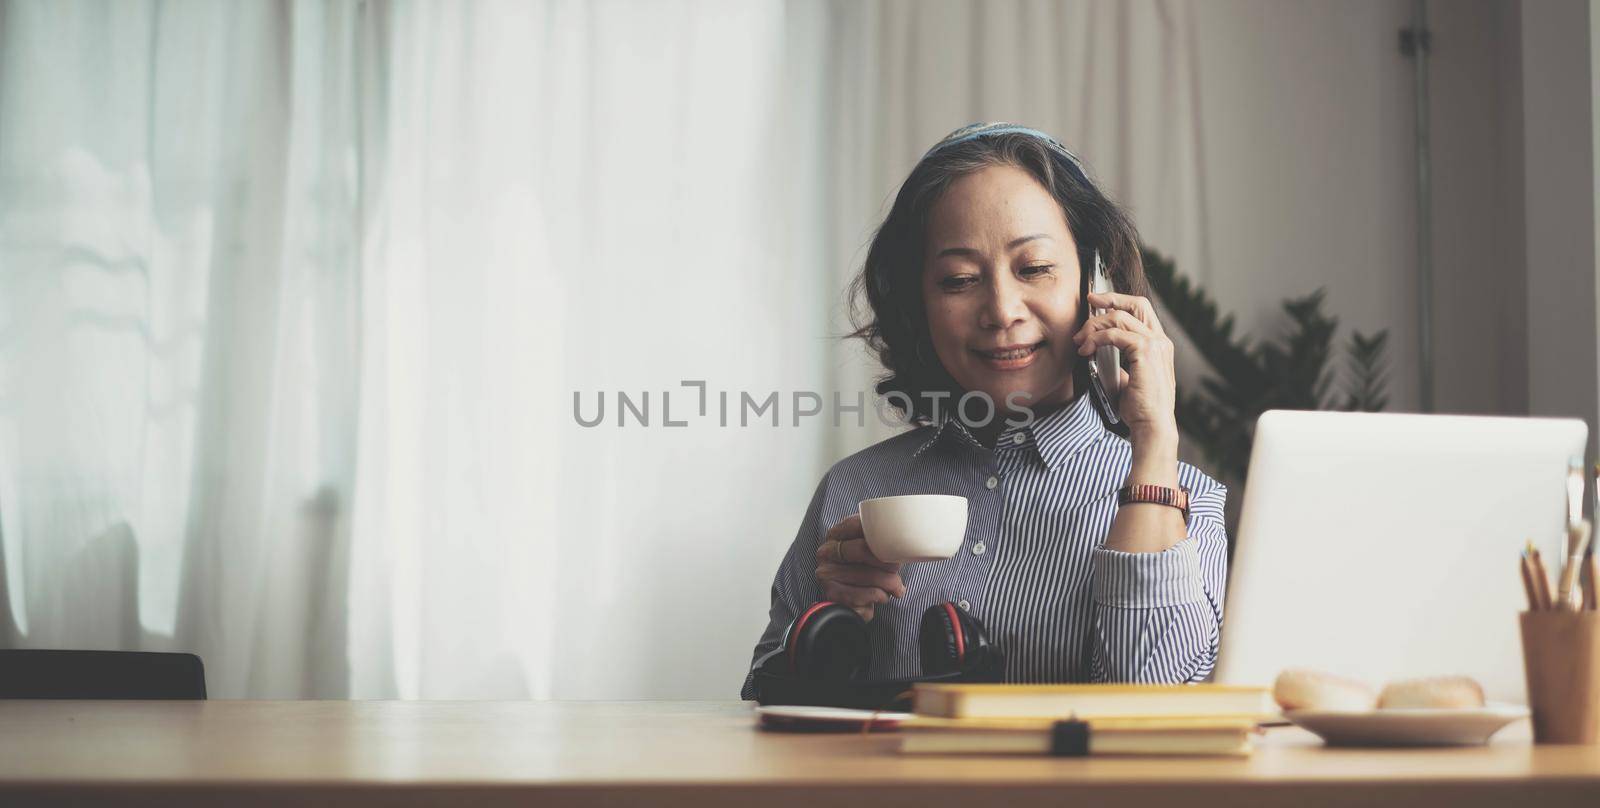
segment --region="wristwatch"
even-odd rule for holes
[[[1189,517],[1189,489],[1185,487],[1174,488],[1145,484],[1135,484],[1122,487],[1118,491],[1118,504],[1144,503],[1165,505],[1179,509],[1186,523]]]

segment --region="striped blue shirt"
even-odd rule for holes
[[[831,526],[857,511],[860,500],[883,496],[925,493],[958,494],[969,499],[968,527],[962,548],[948,561],[906,563],[900,570],[907,596],[878,605],[869,627],[872,645],[871,679],[920,675],[917,636],[923,611],[935,602],[956,601],[979,619],[1006,656],[1006,682],[1113,682],[1176,683],[1200,681],[1212,670],[1218,649],[1226,572],[1225,487],[1188,464],[1179,463],[1179,482],[1191,490],[1188,537],[1162,553],[1124,553],[1103,547],[1118,508],[1116,494],[1131,469],[1132,445],[1105,427],[1086,395],[1074,401],[1026,426],[1005,428],[992,450],[981,445],[960,422],[951,418],[892,437],[836,463],[823,477],[773,583],[768,625],[755,648],[755,659],[780,645],[784,631],[801,610],[822,598],[814,554]],[[753,676],[747,675],[741,697],[754,699]]]

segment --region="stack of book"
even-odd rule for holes
[[[1275,718],[1277,711],[1266,688],[1213,685],[1062,685],[918,684],[913,691],[913,717],[903,723],[902,752],[946,754],[1171,755],[1245,755],[1251,751],[1251,738],[1260,723]]]

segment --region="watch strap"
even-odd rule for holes
[[[1176,488],[1147,484],[1131,484],[1118,489],[1118,505],[1124,505],[1134,503],[1159,504],[1179,509],[1187,523],[1189,515],[1189,488],[1181,486]]]

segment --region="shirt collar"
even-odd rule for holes
[[[1024,445],[1031,446],[1039,458],[1049,470],[1054,471],[1078,452],[1095,444],[1108,433],[1088,395],[1080,395],[1070,403],[1024,426],[1008,426],[998,438],[997,449]],[[973,447],[987,450],[952,412],[943,412],[940,423],[925,442],[913,452],[913,457],[919,456],[942,439],[959,440]],[[1020,444],[1015,441],[1017,435],[1025,436]]]

